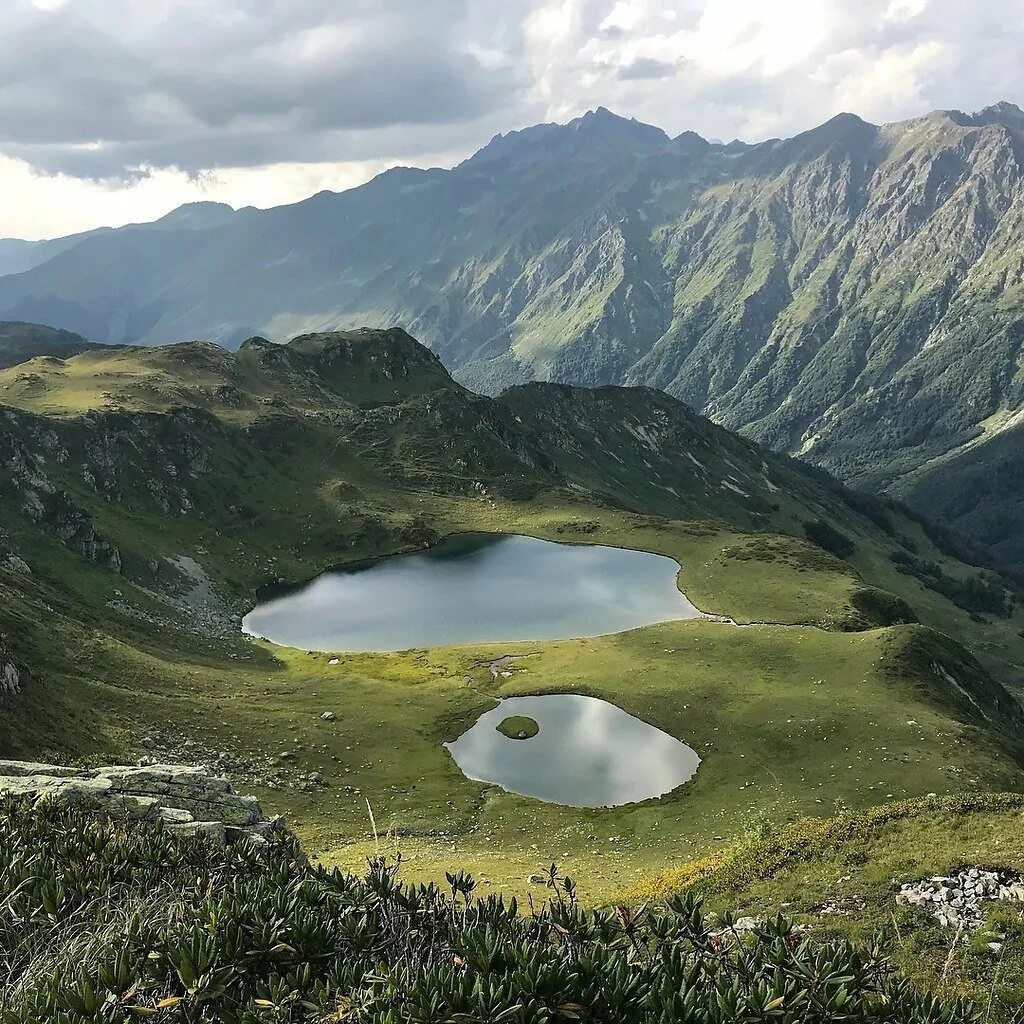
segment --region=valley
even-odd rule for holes
[[[95,342],[159,345],[200,337],[235,348],[253,334],[281,342],[294,334],[363,324],[402,324],[437,353],[459,381],[486,394],[535,379],[581,385],[642,385],[663,389],[715,421],[774,449],[808,460],[856,487],[890,494],[989,548],[1007,570],[1024,566],[1024,522],[1019,513],[1021,380],[1019,374],[1024,113],[1002,101],[972,113],[945,109],[882,125],[846,112],[790,138],[718,144],[689,131],[676,136],[600,107],[565,124],[543,124],[505,133],[450,170],[396,167],[360,187],[266,210],[199,202],[154,221],[19,246],[0,267],[0,317],[51,324]]]
[[[603,0],[268,2],[8,0],[0,12],[0,418],[0,1024],[833,1024],[1024,1024],[1024,113],[1020,99],[1024,3]]]
[[[252,341],[234,355],[209,344],[87,353],[64,360],[43,356],[0,374],[4,400],[0,629],[25,681],[6,705],[0,737],[5,755],[45,761],[212,760],[292,824],[307,850],[327,863],[356,868],[374,852],[402,852],[409,877],[441,877],[456,864],[476,871],[485,890],[523,892],[530,876],[554,861],[575,875],[587,900],[605,900],[675,861],[702,857],[762,826],[933,793],[1021,790],[1023,615],[1010,580],[959,560],[943,536],[897,506],[855,494],[712,425],[656,391],[527,385],[490,400],[456,386],[433,356],[401,331],[305,336],[284,347]],[[264,586],[312,579],[327,568],[427,546],[469,532],[659,553],[680,566],[679,584],[696,607],[727,622],[694,617],[583,639],[467,643],[379,653],[288,648],[245,637],[240,624]],[[532,800],[466,779],[445,749],[500,697],[566,692],[600,698],[690,746],[702,760],[692,780],[659,799],[609,808],[576,808]],[[950,600],[970,582],[1002,597],[999,614],[969,611]],[[942,573],[907,572],[893,553]]]

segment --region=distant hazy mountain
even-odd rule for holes
[[[92,230],[57,238],[34,241],[12,238],[0,238],[0,276],[18,274],[40,265],[87,239],[112,232],[113,228],[99,227]],[[239,214],[246,214],[248,210],[236,212],[230,205],[213,202],[196,202],[179,207],[156,221],[144,224],[127,225],[117,230],[123,233],[139,228],[150,230],[195,230],[218,226]]]
[[[498,137],[453,171],[395,169],[356,189],[266,211],[182,208],[161,221],[88,236],[24,273],[0,278],[0,316],[41,321],[79,331],[97,341],[159,343],[201,336],[234,345],[255,332],[278,340],[300,331],[362,323],[402,324],[428,342],[463,382],[485,391],[532,378],[587,383],[645,383],[665,389],[721,422],[777,449],[800,454],[856,484],[914,495],[936,487],[941,493],[948,453],[1014,421],[1023,400],[1018,368],[1024,336],[1024,174],[1024,111],[1005,102],[971,115],[950,110],[879,128],[847,113],[790,140],[715,145],[690,132],[672,139],[660,130],[598,110],[565,125],[541,125]],[[998,546],[1024,527],[1015,512],[996,521],[967,499],[951,520],[970,522],[976,537]]]
[[[0,238],[0,275],[16,274],[33,268],[74,246],[84,239],[112,230],[108,228],[98,228],[93,230],[58,238],[46,240],[27,240],[12,238]]]

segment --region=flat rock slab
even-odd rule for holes
[[[30,762],[0,760],[0,794],[28,796],[34,800],[47,800],[137,819],[161,820],[167,829],[185,835],[204,835],[216,842],[251,836],[262,838],[284,828],[281,819],[267,819],[255,797],[237,794],[228,779],[215,776],[203,767],[178,765],[114,766],[91,769],[74,768]]]

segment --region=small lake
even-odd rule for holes
[[[445,745],[464,774],[473,780],[497,785],[511,792],[549,802],[580,807],[618,806],[664,795],[692,778],[701,760],[695,751],[679,740],[603,700],[582,695],[554,694],[506,698],[480,717],[470,729],[453,742]],[[520,717],[536,722],[536,734],[527,739],[510,738],[497,729],[502,722]]]
[[[243,631],[279,644],[308,650],[370,652],[467,643],[565,639],[618,632],[658,622],[697,617],[701,614],[677,588],[678,563],[662,555],[603,546],[563,544],[522,536],[474,535],[456,535],[431,548],[325,573],[309,583],[261,602],[243,620]]]

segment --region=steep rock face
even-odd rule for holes
[[[32,419],[5,409],[1,417],[5,429],[0,429],[0,498],[10,499],[20,511],[58,537],[66,546],[112,571],[119,572],[121,568],[121,554],[117,547],[105,540],[97,531],[91,515],[79,506],[68,492],[55,484],[46,471],[44,459],[38,452],[49,450],[58,461],[67,461],[68,453],[60,444],[58,435],[50,427],[43,427],[36,436],[39,445],[26,445],[23,431],[18,428]]]
[[[202,834],[218,842],[250,836],[265,836],[283,826],[280,820],[265,817],[255,797],[238,795],[227,780],[212,775],[203,767],[174,765],[126,766],[80,769],[28,762],[0,760],[0,794],[23,795],[35,800],[47,800],[132,818],[163,821],[168,830],[185,835]]]

